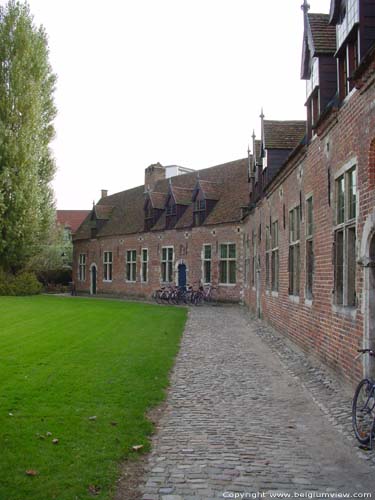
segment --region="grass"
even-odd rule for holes
[[[0,297],[0,500],[83,500],[93,498],[88,488],[92,485],[100,492],[94,497],[101,500],[112,498],[120,461],[135,457],[132,445],[144,445],[144,450],[148,450],[152,424],[143,416],[148,409],[163,400],[168,382],[168,375],[177,351],[186,316],[185,309],[116,301],[41,296],[37,297]],[[30,469],[37,471],[37,476],[29,476],[24,472]],[[58,444],[51,443],[54,438],[59,440]]]

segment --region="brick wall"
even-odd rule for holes
[[[358,256],[364,223],[375,205],[374,177],[375,173],[375,90],[373,84],[365,89],[356,90],[348,97],[329,126],[320,130],[320,137],[316,136],[298,159],[291,161],[272,184],[265,198],[259,202],[252,214],[248,217],[245,237],[251,240],[253,232],[257,233],[261,225],[263,234],[259,246],[260,268],[260,296],[261,314],[263,318],[298,344],[307,352],[315,355],[339,372],[348,380],[354,382],[362,376],[362,360],[355,361],[356,349],[363,345],[364,328],[363,287],[363,268],[356,264],[356,283],[357,307],[335,306],[334,287],[334,265],[333,261],[335,216],[335,178],[346,165],[356,165],[358,190],[357,201],[356,247]],[[298,296],[290,296],[288,286],[289,220],[288,211],[298,204],[302,203],[300,247],[300,291]],[[265,229],[270,218],[279,221],[279,269],[280,277],[278,293],[266,289],[265,271],[266,267]],[[312,300],[306,299],[306,198],[309,194],[313,196],[314,231],[313,240],[315,259]],[[244,287],[245,302],[254,312],[257,308],[257,289],[251,286],[251,275]]]
[[[161,276],[161,263],[162,247],[173,246],[174,250],[174,282],[178,283],[178,265],[183,262],[187,268],[187,282],[196,286],[202,279],[202,252],[204,243],[212,245],[212,283],[217,289],[215,293],[217,300],[238,302],[241,298],[241,293],[243,285],[242,247],[243,241],[243,227],[239,224],[192,228],[188,231],[171,230],[160,232],[151,232],[90,240],[76,241],[74,245],[74,255],[73,274],[78,292],[90,293],[90,266],[95,262],[98,271],[97,286],[97,294],[110,294],[150,298],[153,292],[162,285]],[[219,283],[219,251],[220,243],[236,243],[237,264],[236,269],[236,284],[225,285]],[[125,257],[127,250],[136,250],[137,259],[136,274],[136,281],[130,283],[126,281]],[[104,282],[103,277],[103,255],[104,251],[111,251],[113,256],[113,278],[111,282]],[[149,253],[148,278],[147,284],[141,282],[141,248],[147,248]],[[82,282],[78,280],[78,265],[80,253],[87,255],[86,274],[86,281]]]

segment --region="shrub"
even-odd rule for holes
[[[9,295],[13,296],[30,295],[35,295],[41,293],[42,289],[42,285],[37,279],[34,273],[30,272],[22,272],[17,275],[7,274],[0,270],[0,295]]]

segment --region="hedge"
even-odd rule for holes
[[[41,293],[43,287],[41,283],[37,279],[34,273],[30,272],[22,272],[16,275],[7,274],[1,271],[0,272],[0,296],[11,296],[34,295]]]

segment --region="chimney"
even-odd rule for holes
[[[101,192],[101,198],[103,198],[107,197],[108,193],[108,190],[106,190],[102,189]]]
[[[144,182],[145,191],[152,191],[159,180],[164,180],[166,177],[166,169],[159,162],[151,165],[145,169],[145,184]]]

